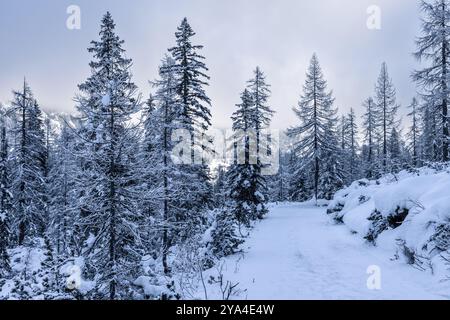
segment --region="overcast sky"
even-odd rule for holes
[[[174,33],[182,18],[186,16],[197,34],[193,42],[206,46],[202,53],[210,70],[211,82],[207,91],[213,102],[213,122],[216,127],[228,127],[235,104],[239,102],[239,95],[258,64],[266,74],[268,81],[272,86],[271,104],[276,112],[273,122],[273,128],[284,128],[297,122],[291,109],[297,103],[305,77],[305,72],[313,52],[317,53],[329,86],[333,90],[340,112],[347,112],[352,106],[360,116],[362,112],[361,102],[373,93],[374,84],[383,61],[387,62],[390,74],[396,86],[403,115],[416,90],[409,76],[416,65],[411,53],[415,50],[414,41],[420,26],[418,1],[412,0],[165,0],[38,0],[0,0],[0,102],[9,102],[12,97],[11,90],[20,86],[25,75],[38,99],[45,110],[70,112],[74,107],[73,99],[79,83],[83,82],[89,74],[88,64],[91,58],[86,49],[92,39],[98,39],[99,23],[102,16],[109,9],[117,23],[117,33],[125,42],[128,57],[132,58],[134,79],[145,96],[151,91],[147,80],[155,79],[161,58],[174,43]],[[66,29],[67,7],[72,4],[81,7],[81,30]],[[371,4],[381,7],[381,30],[369,30],[366,25],[368,15],[366,11]]]

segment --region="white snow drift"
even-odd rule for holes
[[[450,168],[437,169],[423,168],[413,172],[403,171],[396,175],[388,175],[376,181],[361,180],[355,182],[349,187],[338,191],[328,207],[328,212],[336,221],[344,223],[353,231],[380,247],[394,252],[394,258],[406,258],[407,262],[421,269],[431,271],[440,278],[447,278],[449,271],[448,260],[450,245]]]

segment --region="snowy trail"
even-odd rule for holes
[[[258,224],[244,246],[245,253],[227,259],[224,274],[225,279],[240,283],[239,288],[248,290],[238,298],[245,299],[442,299],[446,297],[435,293],[432,277],[428,273],[419,271],[398,261],[390,261],[391,253],[366,244],[360,237],[353,235],[347,227],[332,224],[323,209],[305,204],[284,204],[272,207],[267,219]],[[381,272],[381,290],[369,290],[366,285],[368,277],[367,268],[372,265],[380,266]]]

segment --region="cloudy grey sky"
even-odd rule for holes
[[[73,108],[72,100],[79,84],[88,76],[90,56],[86,49],[90,41],[97,38],[101,16],[108,10],[113,14],[119,36],[126,41],[127,55],[134,60],[133,77],[145,96],[151,91],[147,81],[156,77],[158,64],[168,48],[174,44],[174,33],[182,18],[186,16],[197,34],[194,41],[205,46],[203,53],[210,71],[211,80],[208,92],[213,102],[213,120],[216,127],[229,127],[229,118],[247,79],[252,76],[252,71],[258,64],[264,71],[272,87],[271,104],[276,112],[273,122],[273,128],[283,128],[296,123],[292,108],[297,102],[311,55],[316,51],[341,113],[353,107],[359,116],[362,112],[361,102],[371,94],[382,62],[386,61],[397,89],[399,102],[403,107],[402,114],[406,113],[405,108],[415,93],[415,87],[409,77],[416,64],[411,54],[414,50],[414,40],[420,28],[418,1],[414,0],[169,0],[0,0],[0,71],[0,102],[11,101],[11,90],[20,86],[23,76],[27,77],[41,105],[47,110],[70,112]],[[66,29],[67,7],[71,4],[81,7],[81,30]],[[366,11],[371,4],[381,7],[381,30],[369,30],[366,26],[368,15]]]

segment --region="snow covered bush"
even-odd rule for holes
[[[396,175],[388,174],[377,180],[370,181],[366,180],[356,181],[348,187],[338,191],[328,207],[327,213],[337,222],[346,224],[351,230],[375,245],[381,246],[396,252],[396,257],[400,255],[407,258],[406,261],[411,264],[424,265],[423,260],[429,260],[428,266],[436,273],[446,269],[445,257],[450,251],[450,172],[449,167],[437,168],[425,167],[414,171],[403,171]]]
[[[220,210],[216,216],[216,218],[211,230],[210,237],[211,237],[209,245],[212,253],[216,258],[220,258],[228,256],[237,253],[239,249],[239,245],[245,241],[236,235],[237,223],[232,213],[229,209],[225,208],[225,209]]]
[[[33,242],[29,242],[26,246],[20,246],[8,251],[11,258],[11,273],[0,282],[0,300],[9,300],[13,299],[26,300],[58,300],[63,299],[67,300],[76,299],[76,290],[69,289],[67,280],[70,275],[65,275],[62,268],[60,269],[57,261],[49,247],[49,242],[47,238],[37,238]],[[77,289],[81,283],[78,280],[76,285]]]

